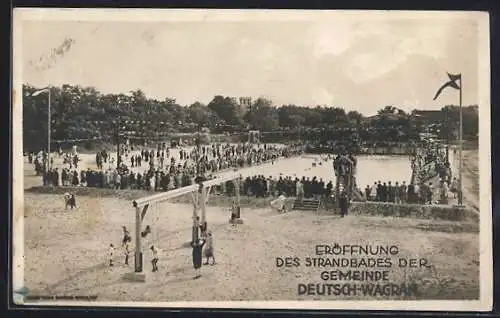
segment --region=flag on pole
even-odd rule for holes
[[[48,92],[48,87],[44,88],[40,90],[36,91],[32,94],[33,97],[37,96],[42,93],[47,92]]]
[[[451,87],[456,89],[460,89],[460,87],[458,83],[456,82],[459,80],[461,80],[461,74],[453,74],[447,73],[447,74],[449,78],[451,80],[442,85],[436,93],[433,99],[434,100],[438,99],[437,98],[446,87]]]

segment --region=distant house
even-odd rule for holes
[[[239,98],[240,106],[242,106],[247,112],[252,106],[252,98],[250,97],[241,97]]]
[[[441,122],[445,120],[445,113],[440,110],[414,110],[412,113],[413,116],[417,117],[424,122],[428,124],[436,123]]]
[[[383,115],[379,114],[364,118],[361,122],[361,124],[368,124],[373,122],[374,121],[380,120],[382,116],[390,120],[398,120],[402,116],[396,113],[384,113]]]
[[[438,139],[438,135],[433,133],[419,133],[419,136],[421,140],[436,140]]]

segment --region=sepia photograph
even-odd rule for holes
[[[493,281],[491,183],[489,16],[484,12],[250,10],[164,9],[56,9],[24,8],[13,11],[13,129],[12,294],[15,304],[29,306],[106,306],[293,309],[354,309],[484,311],[492,309]]]

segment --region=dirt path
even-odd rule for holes
[[[480,206],[479,201],[479,166],[478,150],[463,150],[462,175],[462,179],[463,199],[464,203],[478,211]],[[457,148],[456,153],[452,153],[451,160],[452,175],[458,178],[459,162],[459,152]]]

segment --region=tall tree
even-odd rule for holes
[[[225,97],[220,95],[216,95],[213,99],[208,105],[208,108],[212,110],[225,124],[232,125],[241,125],[243,122],[243,117],[239,108],[238,102],[229,97]]]
[[[245,119],[250,124],[250,128],[259,130],[270,131],[274,130],[279,127],[279,122],[278,113],[270,100],[263,98],[258,98],[252,105],[250,111],[246,114]]]
[[[198,125],[208,127],[212,126],[212,124],[216,119],[216,115],[206,106],[198,102],[195,102],[189,106],[188,111],[189,120]]]
[[[365,118],[364,117],[360,112],[356,111],[349,111],[347,114],[347,118],[349,122],[355,125],[360,125],[361,121]]]

